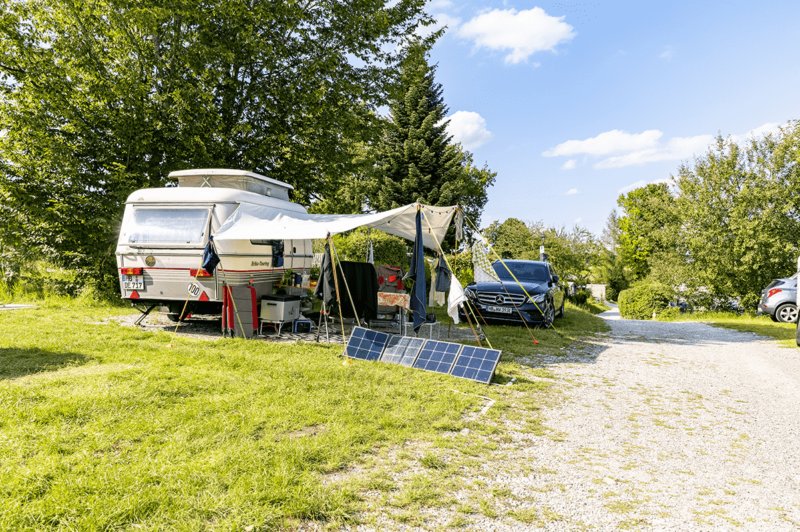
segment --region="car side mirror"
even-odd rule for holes
[[[558,275],[553,275],[552,278],[554,283],[558,283],[560,278],[559,277]]]

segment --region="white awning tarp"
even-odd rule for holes
[[[234,240],[249,240],[266,239],[283,240],[324,239],[329,234],[338,234],[363,226],[375,229],[413,241],[415,240],[416,230],[415,220],[417,209],[421,209],[428,222],[422,221],[423,244],[430,249],[437,250],[436,240],[441,243],[456,211],[457,206],[437,207],[414,203],[388,211],[373,214],[343,215],[308,214],[249,204],[243,204],[227,219],[214,236],[215,241],[222,243]]]

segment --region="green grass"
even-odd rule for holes
[[[329,482],[330,474],[344,471],[370,454],[410,440],[438,441],[443,432],[464,429],[463,415],[484,406],[483,394],[499,400],[488,416],[511,413],[505,396],[517,393],[529,419],[538,420],[537,393],[548,388],[548,383],[524,380],[516,356],[550,352],[559,353],[580,335],[606,329],[601,320],[585,310],[568,306],[565,319],[557,320],[558,338],[549,330],[533,331],[540,343],[534,346],[524,326],[486,326],[492,345],[505,351],[495,379],[502,383],[518,376],[513,388],[495,387],[392,365],[360,362],[344,365],[340,346],[319,344],[281,344],[230,339],[204,341],[97,322],[132,310],[82,299],[54,298],[38,302],[40,308],[0,312],[0,489],[0,530],[51,530],[141,528],[151,530],[279,530],[295,528],[301,519],[333,523],[352,522],[367,488],[391,493],[396,487],[388,480],[361,486],[345,478]],[[392,505],[404,508],[448,500],[430,478],[421,475],[391,496]],[[431,474],[449,467],[437,453],[424,456],[420,462]]]
[[[483,346],[503,350],[503,362],[509,362],[518,357],[528,356],[532,354],[560,354],[578,338],[585,335],[610,330],[604,321],[594,314],[608,310],[608,307],[594,313],[595,308],[589,309],[584,306],[578,306],[565,302],[565,317],[555,319],[555,329],[527,328],[521,324],[507,325],[481,324],[488,341],[482,341]],[[444,307],[429,307],[429,312],[435,312],[440,323],[447,324],[450,319]],[[469,325],[463,322],[455,327],[469,330]],[[478,345],[475,340],[462,342],[469,345]]]
[[[668,319],[658,318],[662,321],[685,322],[703,322],[714,326],[746,332],[755,333],[762,336],[775,338],[782,346],[797,348],[795,339],[797,324],[773,322],[768,316],[756,316],[752,314],[741,315],[721,312],[697,312],[695,313],[684,313]]]
[[[46,304],[40,309],[0,312],[0,472],[0,529],[116,529],[138,524],[148,529],[234,529],[248,525],[272,530],[288,526],[295,520],[348,521],[359,495],[341,484],[323,482],[326,474],[341,470],[378,446],[460,429],[464,412],[482,403],[475,393],[485,393],[486,387],[468,381],[382,364],[368,363],[342,364],[341,347],[311,344],[276,344],[238,340],[201,341],[114,325],[91,325],[92,321],[122,312],[116,307]]]
[[[587,302],[581,305],[576,305],[577,307],[587,311],[593,314],[598,314],[606,311],[612,309],[604,303],[596,301],[590,298]]]

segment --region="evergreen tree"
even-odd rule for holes
[[[400,91],[391,103],[391,121],[377,150],[376,174],[369,185],[368,200],[370,207],[377,210],[386,210],[418,201],[425,204],[443,206],[459,203],[459,191],[457,185],[464,171],[462,164],[463,155],[450,144],[452,137],[445,132],[449,121],[445,120],[448,110],[443,101],[441,84],[434,82],[435,67],[428,66],[423,50],[411,49],[402,70]]]

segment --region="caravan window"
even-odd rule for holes
[[[204,237],[208,224],[209,209],[188,209],[140,208],[134,210],[133,216],[128,225],[126,233],[129,243],[144,244],[204,244]]]

